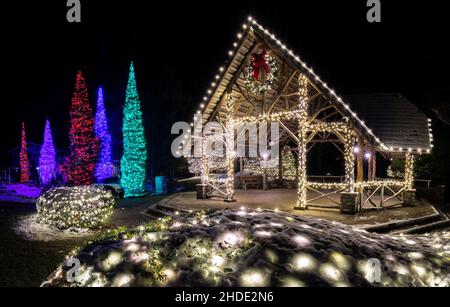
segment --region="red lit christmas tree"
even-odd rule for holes
[[[94,173],[99,147],[99,143],[94,134],[94,124],[93,113],[88,98],[88,93],[85,81],[80,70],[76,78],[75,90],[72,96],[70,115],[70,154],[65,160],[61,168],[63,174],[68,185],[88,185],[93,183]]]
[[[20,177],[21,183],[29,182],[30,178],[30,170],[28,156],[27,145],[25,127],[24,123],[22,123],[22,137],[21,141],[20,162]]]

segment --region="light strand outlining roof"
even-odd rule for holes
[[[341,97],[337,95],[335,91],[328,86],[305,62],[301,60],[299,56],[295,55],[292,50],[288,48],[281,41],[277,39],[275,35],[260,25],[252,16],[247,17],[248,23],[244,23],[242,26],[245,34],[247,30],[251,30],[253,25],[263,32],[293,58],[296,62],[300,63],[302,67],[306,69],[315,81],[319,82],[321,86],[327,90],[330,95],[348,111],[351,115],[366,131],[377,143],[384,151],[391,152],[416,152],[421,153],[423,152],[430,153],[431,148],[433,148],[433,138],[431,126],[431,119],[428,119],[429,124],[430,142],[430,147],[425,149],[421,148],[398,148],[390,147],[383,143],[364,122],[364,121],[359,118],[355,112],[351,110],[349,105],[343,101]],[[210,87],[207,89],[206,94],[203,98],[203,102],[199,104],[199,109],[194,116],[194,123],[189,124],[193,127],[198,118],[205,106],[205,102],[207,102],[220,82],[218,82],[224,75],[225,68],[221,66],[214,78],[217,80],[212,82]],[[228,51],[228,56],[232,58],[235,54],[239,45],[239,41],[233,43],[233,48]],[[246,36],[240,32],[236,35],[239,40],[243,39]]]

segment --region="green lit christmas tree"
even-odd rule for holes
[[[296,166],[294,157],[291,151],[289,146],[285,146],[282,151],[282,179],[287,180],[295,180],[296,178]]]
[[[147,156],[147,151],[140,100],[138,94],[136,86],[136,82],[133,63],[131,63],[126,93],[126,98],[125,105],[123,109],[123,155],[121,161],[121,184],[125,192],[125,197],[140,196],[146,192],[146,182],[147,174],[146,170]]]

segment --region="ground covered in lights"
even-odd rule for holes
[[[67,268],[62,265],[51,274],[42,286],[450,286],[450,233],[442,232],[430,235],[412,236],[392,236],[366,233],[338,223],[269,211],[254,211],[242,209],[194,213],[157,220],[131,230],[119,228],[81,249],[70,254],[67,258],[76,257],[81,261],[80,274],[72,284],[66,281]],[[375,257],[381,264],[381,280],[374,282],[374,271],[371,266]]]
[[[30,203],[34,204],[37,198],[41,195],[42,189],[38,187],[31,184],[23,184],[19,183],[17,184],[0,184],[0,201],[4,201],[22,203]]]

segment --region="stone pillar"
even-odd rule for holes
[[[226,94],[226,109],[227,113],[226,132],[225,136],[226,138],[226,158],[227,166],[226,193],[225,202],[231,202],[236,201],[233,199],[234,195],[234,176],[235,178],[234,169],[235,155],[234,142],[234,133],[233,110],[233,100],[230,92]]]
[[[358,213],[360,204],[360,194],[356,192],[343,192],[340,194],[341,198],[341,203],[340,212],[344,214],[354,214]]]
[[[197,199],[206,199],[208,198],[207,194],[208,190],[208,185],[206,184],[197,184],[196,187]]]
[[[299,113],[297,118],[298,120],[298,137],[299,141],[298,148],[298,176],[297,199],[297,203],[295,209],[303,210],[307,209],[307,175],[306,168],[307,150],[306,146],[307,138],[307,134],[308,102],[308,94],[307,90],[308,80],[305,75],[301,74],[299,78]]]
[[[403,191],[403,205],[406,206],[414,206],[416,205],[416,201],[415,196],[416,190],[414,189],[407,189]]]

